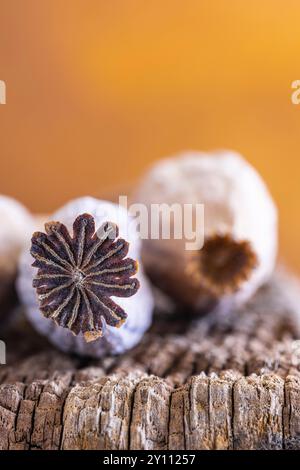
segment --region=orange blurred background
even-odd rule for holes
[[[300,221],[298,205],[300,198],[300,107],[291,103],[291,82],[300,78],[300,2],[295,0],[217,0],[213,1],[187,0],[42,0],[0,0],[0,79],[7,83],[7,105],[0,105],[0,147],[1,151],[0,192],[17,198],[34,211],[51,211],[75,196],[88,194],[99,195],[108,188],[135,180],[148,164],[162,157],[184,149],[209,149],[229,147],[239,151],[258,169],[267,182],[279,207],[281,219],[281,254],[286,261],[300,272]]]

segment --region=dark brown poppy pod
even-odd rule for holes
[[[126,210],[108,202],[86,197],[71,202],[54,214],[53,221],[45,224],[45,233],[37,232],[33,234],[30,254],[24,254],[21,262],[18,289],[26,307],[27,316],[37,329],[59,348],[65,351],[98,357],[103,355],[120,353],[134,346],[141,338],[151,322],[153,306],[152,294],[138,262],[140,255],[140,244]]]
[[[160,213],[159,225],[163,223],[171,213],[164,208],[171,208],[179,204],[184,213],[184,205],[190,205],[195,215],[197,205],[201,204],[204,209],[204,218],[197,221],[195,217],[193,229],[196,233],[202,233],[201,242],[191,250],[186,247],[192,241],[184,236],[175,239],[173,234],[169,239],[147,237],[143,242],[142,260],[147,273],[153,282],[158,287],[177,303],[185,304],[199,312],[211,310],[217,307],[226,309],[244,302],[268,279],[273,270],[277,253],[277,210],[265,184],[255,169],[236,153],[231,151],[225,151],[207,154],[195,152],[190,152],[160,161],[143,178],[131,202],[145,204],[150,214],[152,206],[165,204]],[[174,219],[167,219],[171,221],[170,233],[174,234]]]
[[[18,262],[20,254],[28,242],[34,226],[33,218],[23,205],[12,198],[1,195],[0,198],[0,319],[6,318],[11,314],[10,309],[16,301],[16,294],[14,288],[15,280],[17,273]]]

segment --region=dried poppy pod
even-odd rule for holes
[[[29,239],[33,229],[33,219],[24,206],[12,198],[1,195],[0,198],[0,318],[1,320],[10,314],[9,310],[16,300],[16,296],[14,288],[19,256]]]
[[[270,275],[274,267],[277,251],[277,210],[263,181],[256,171],[239,155],[230,151],[222,151],[209,154],[190,152],[166,159],[158,163],[146,174],[134,196],[132,202],[145,203],[150,213],[153,204],[180,205],[184,211],[184,204],[192,205],[192,213],[196,214],[196,204],[204,204],[204,220],[193,219],[196,234],[202,232],[201,242],[198,250],[196,242],[193,250],[185,249],[190,241],[184,236],[179,239],[146,239],[143,243],[142,259],[146,270],[154,284],[167,294],[172,299],[194,308],[197,312],[211,310],[217,307],[224,309],[245,302]],[[162,210],[159,223],[167,222],[163,219],[170,216],[167,210]],[[174,219],[171,218],[171,235],[174,229]]]
[[[140,255],[140,242],[137,238],[126,210],[108,202],[86,197],[72,201],[53,215],[53,222],[45,223],[45,233],[37,232],[33,234],[30,253],[26,252],[22,258],[17,286],[26,308],[27,316],[37,329],[59,348],[65,351],[97,357],[107,354],[116,354],[132,347],[139,341],[151,322],[153,303],[151,291],[138,263]]]

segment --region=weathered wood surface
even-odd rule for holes
[[[137,348],[122,357],[113,357],[98,361],[66,356],[56,351],[43,339],[39,338],[23,320],[6,335],[7,353],[7,365],[0,368],[0,449],[251,449],[300,449],[300,341],[300,291],[290,278],[277,277],[267,286],[243,309],[226,316],[212,316],[198,320],[191,319],[185,314],[167,318],[157,315],[154,326]]]

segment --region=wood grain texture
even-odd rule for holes
[[[181,312],[168,317],[157,313],[154,324],[138,347],[121,357],[111,357],[98,361],[67,356],[55,351],[46,341],[35,334],[22,318],[5,337],[8,352],[7,365],[0,368],[0,449],[7,449],[203,449],[300,449],[300,343],[298,339],[300,335],[300,291],[289,276],[277,275],[243,308],[226,316],[214,315],[196,320],[189,317],[188,312]]]

